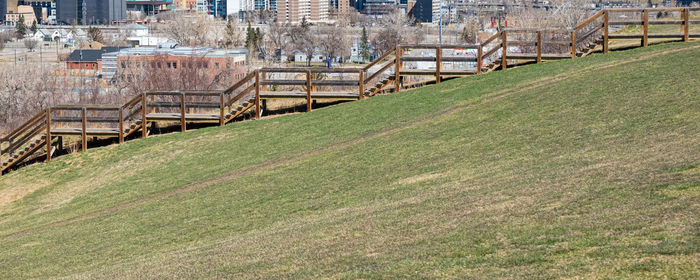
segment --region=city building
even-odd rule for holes
[[[247,51],[240,49],[221,49],[180,47],[163,46],[159,47],[143,47],[124,49],[111,53],[106,53],[102,66],[104,77],[107,81],[111,81],[118,76],[124,79],[130,79],[129,74],[142,71],[181,71],[195,69],[204,70],[207,75],[211,78],[225,71],[234,78],[239,79],[243,78],[247,72],[246,59]]]
[[[5,18],[5,22],[15,25],[20,19],[23,19],[26,26],[30,26],[34,22],[37,20],[35,16],[33,8],[31,6],[21,5],[17,7],[16,12],[7,12]]]
[[[241,4],[243,3],[242,0],[227,0],[226,3],[226,16],[233,15],[234,15],[238,16],[241,11]]]
[[[416,0],[414,6],[409,11],[409,15],[421,22],[433,22],[434,18],[437,22],[437,18],[439,18],[439,1],[435,0]]]
[[[5,21],[7,12],[8,13],[17,13],[18,1],[16,0],[0,0],[0,21]]]
[[[362,15],[363,14],[374,16],[379,16],[384,15],[389,13],[397,7],[396,1],[392,0],[364,0],[363,7],[364,7],[361,11]]]
[[[18,1],[18,5],[23,5],[30,6],[33,8],[37,22],[42,24],[51,23],[55,22],[56,6],[55,0],[45,0],[23,1]]]
[[[137,11],[142,12],[146,15],[154,15],[159,13],[165,11],[172,9],[173,4],[173,0],[126,0],[127,8],[128,11]]]
[[[277,22],[284,22],[293,24],[297,24],[302,22],[305,17],[308,22],[321,22],[328,21],[329,17],[329,0],[278,0],[276,4],[277,12]]]
[[[277,21],[282,22],[296,24],[301,23],[305,17],[309,21],[311,9],[311,0],[277,0]]]
[[[197,0],[174,0],[173,3],[173,9],[178,10],[186,10],[191,11],[196,10],[196,4]]]
[[[309,18],[308,18],[310,22],[318,22],[327,21],[328,19],[328,11],[329,1],[327,0],[310,0],[310,14]]]
[[[124,47],[103,47],[99,49],[84,49],[74,50],[66,60],[66,68],[72,70],[91,70],[98,71],[102,69],[102,57],[104,54],[119,51],[120,49],[124,49]]]
[[[126,0],[56,0],[57,22],[63,24],[71,24],[75,23],[84,25],[101,24],[110,24],[116,21],[122,21],[126,20],[126,13],[127,7]]]

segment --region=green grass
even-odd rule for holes
[[[700,42],[669,44],[524,67],[445,82],[435,86],[325,108],[313,112],[149,138],[59,158],[47,164],[37,164],[0,177],[0,279],[61,277],[74,278],[358,278],[370,279],[439,278],[699,278],[700,144],[700,79]],[[161,195],[181,188],[186,190],[172,195]]]

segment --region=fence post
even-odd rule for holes
[[[571,51],[572,59],[576,58],[576,31],[574,28],[571,32]]]
[[[683,36],[683,41],[685,42],[689,41],[689,27],[690,23],[689,18],[689,12],[690,14],[689,8],[685,7],[683,11],[683,22],[684,20],[683,31],[684,35]]]
[[[147,128],[146,130],[147,124],[147,108],[146,93],[143,93],[142,96],[142,121],[141,126],[142,134],[142,138],[147,138]]]
[[[81,148],[84,153],[87,149],[87,131],[86,133],[87,127],[87,111],[85,107],[83,107],[82,110],[82,120],[81,139]]]
[[[181,132],[185,132],[187,130],[186,125],[186,93],[184,92],[180,92],[180,118],[181,128]]]
[[[395,50],[396,59],[395,60],[395,93],[398,93],[400,90],[400,67],[401,53],[399,48],[397,45],[397,48]]]
[[[57,110],[57,115],[59,118],[62,117],[62,110]],[[57,126],[58,128],[62,128],[63,124],[62,122],[57,122]]]
[[[505,28],[502,33],[502,59],[501,66],[502,70],[506,70],[507,68],[507,36]]]
[[[306,73],[306,94],[307,108],[307,112],[311,112],[312,107],[311,92],[312,89],[310,88],[312,87],[311,82],[311,73],[312,72],[308,71]]]
[[[255,79],[255,95],[256,119],[260,119],[261,115],[260,108],[261,110],[260,103],[260,74],[259,70],[256,70]]]
[[[436,75],[435,73],[436,80],[436,84],[439,84],[441,80],[441,59],[442,51],[441,47],[437,47],[439,48],[436,48]]]
[[[481,74],[481,69],[483,66],[483,57],[482,59],[483,53],[483,45],[479,44],[478,46],[477,53],[477,68],[476,72],[477,74]]]
[[[603,14],[604,19],[603,28],[604,33],[603,44],[603,53],[608,53],[609,37],[609,22],[608,24],[609,16],[609,11],[605,10]]]
[[[224,126],[224,113],[225,109],[224,98],[224,94],[222,91],[220,94],[220,111],[219,118],[220,116],[219,122],[220,126]]]
[[[51,108],[48,108],[46,111],[46,150],[47,148],[46,162],[50,162],[51,160]]]
[[[124,136],[123,117],[123,108],[120,107],[119,110],[118,115],[119,113],[119,122],[118,126],[119,134],[119,144],[122,144],[124,141]]]
[[[643,34],[642,45],[643,47],[647,47],[648,45],[648,29],[649,23],[648,10],[644,9],[642,13],[643,29]]]
[[[542,43],[541,31],[538,31],[536,32],[537,36],[537,47],[536,45],[537,58],[536,62],[539,63],[541,63],[541,53],[542,47],[541,49]]]
[[[360,70],[359,75],[359,98],[357,99],[363,99],[364,95],[364,70]]]
[[[155,106],[151,108],[151,113],[156,113],[156,108]],[[155,102],[155,95],[151,95],[151,102]]]

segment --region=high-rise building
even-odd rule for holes
[[[0,0],[0,22],[4,22],[5,17],[6,13],[7,5],[7,0]]]
[[[277,21],[295,24],[300,23],[305,17],[308,21],[310,18],[311,4],[311,0],[278,0],[277,5]]]
[[[192,11],[196,9],[196,0],[174,0],[173,3],[173,9],[180,10],[188,10]]]
[[[293,24],[297,24],[302,22],[305,17],[308,22],[328,21],[328,12],[329,0],[278,0],[276,5],[277,11],[277,22],[284,22]]]
[[[0,21],[5,21],[6,15],[7,13],[12,12],[17,13],[18,1],[16,0],[0,0]]]
[[[336,7],[335,7],[339,15],[341,15],[346,14],[350,12],[350,9],[349,0],[335,0],[336,4]]]
[[[363,0],[363,8],[361,11],[361,13],[374,16],[380,16],[388,13],[397,7],[396,1],[392,0]]]
[[[138,11],[142,12],[147,15],[154,15],[160,12],[166,11],[173,8],[173,0],[126,0],[127,8],[128,11]]]
[[[31,6],[34,12],[34,16],[37,20],[38,23],[47,23],[52,21],[49,19],[55,19],[55,0],[39,0],[25,1],[19,0],[21,1],[17,1],[18,5]]]
[[[327,0],[310,0],[310,15],[308,19],[311,21],[327,21],[328,19],[328,9],[329,1]]]
[[[435,0],[416,0],[415,4],[409,11],[409,15],[422,22],[432,22],[436,15],[439,17],[439,1]]]
[[[226,14],[227,16],[232,15],[238,15],[241,10],[241,4],[243,3],[242,0],[227,0],[226,3]]]
[[[86,25],[93,24],[110,24],[115,21],[122,21],[126,19],[126,0],[56,0],[57,4],[57,22],[65,24],[73,24],[73,23]]]

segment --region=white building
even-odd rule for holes
[[[241,10],[241,6],[244,2],[240,0],[227,0],[226,3],[226,12],[227,16],[230,15],[235,15],[237,16],[242,9]]]

